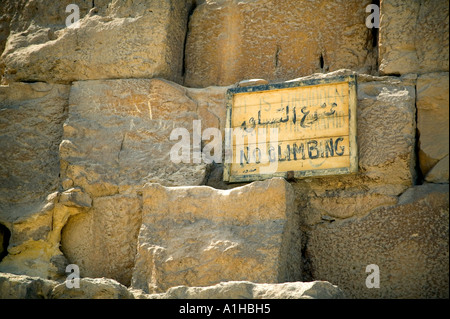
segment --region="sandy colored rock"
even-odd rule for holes
[[[212,85],[229,85],[246,79],[261,78],[271,81],[283,81],[317,72],[326,72],[346,68],[354,70],[370,72],[375,62],[372,58],[371,30],[366,27],[363,19],[366,15],[365,8],[371,1],[317,1],[313,2],[303,1],[270,1],[264,0],[226,1],[205,1],[196,7],[190,19],[186,45],[185,63],[186,67],[185,85],[189,87],[204,87]]]
[[[116,281],[108,278],[80,278],[79,287],[68,288],[65,281],[61,283],[36,277],[6,273],[0,273],[0,299],[338,299],[345,298],[342,290],[326,281],[303,282],[293,282],[274,284],[261,284],[244,281],[237,281],[223,282],[212,286],[202,287],[193,287],[181,286],[170,288],[166,293],[156,294],[146,294],[139,290],[127,288]]]
[[[171,163],[170,150],[178,141],[169,139],[173,128],[186,128],[192,134],[193,120],[201,120],[202,130],[211,127],[223,130],[225,125],[225,97],[226,87],[214,87],[203,89],[188,89],[171,82],[158,79],[82,81],[74,83],[71,91],[69,114],[64,126],[64,139],[60,146],[62,169],[62,187],[79,187],[92,197],[92,208],[87,213],[75,216],[69,220],[63,231],[61,246],[70,263],[79,265],[82,276],[111,278],[129,286],[136,252],[137,237],[141,221],[142,210],[141,187],[147,182],[157,182],[164,185],[200,185],[206,178],[208,169],[205,163]],[[75,201],[63,192],[59,201]]]
[[[38,82],[34,83],[15,83],[0,87],[0,152],[0,221],[11,233],[7,256],[0,262],[0,270],[13,273],[54,278],[59,276],[65,259],[59,249],[59,238],[60,232],[68,216],[76,213],[75,209],[57,205],[59,180],[59,163],[58,146],[61,140],[68,99],[69,87],[65,85],[55,85]]]
[[[105,277],[113,279],[125,285],[130,285],[131,275],[135,257],[138,232],[141,224],[141,202],[137,196],[115,195],[110,196],[94,198],[92,209],[84,214],[80,214],[70,219],[62,232],[61,243],[61,248],[69,263],[78,265],[81,277]]]
[[[58,284],[58,282],[44,279],[37,277],[33,277],[22,275],[18,275],[7,273],[0,272],[0,299],[49,299],[53,288]]]
[[[338,219],[343,219],[353,217],[357,215],[364,215],[373,209],[382,206],[388,206],[396,204],[398,199],[394,196],[389,196],[381,194],[355,193],[336,191],[324,195],[311,198],[309,202],[310,209],[316,212],[310,214],[318,213],[322,216],[327,216]]]
[[[415,0],[411,1],[395,0],[383,0],[380,7],[381,21],[379,31],[379,70],[381,74],[392,74],[423,73],[449,70],[449,19],[449,8],[445,1],[437,1]]]
[[[416,133],[415,112],[415,79],[388,77],[384,78],[368,77],[364,78],[358,77],[358,112],[357,122],[359,157],[359,164],[361,172],[379,184],[389,184],[396,188],[402,187],[400,192],[412,185],[415,178],[415,137]]]
[[[30,3],[21,0],[13,9],[14,15],[9,24],[9,36],[1,60],[3,64],[4,76],[7,81],[40,81],[66,83],[73,81],[91,79],[161,77],[180,82],[182,77],[183,51],[190,1],[163,1],[129,2],[97,0],[94,9],[91,1],[71,1],[67,0],[55,3],[50,6],[43,0],[37,0]],[[80,23],[78,28],[67,28],[65,22],[70,13],[65,12],[66,5],[74,3],[80,7]]]
[[[448,183],[449,181],[449,157],[447,154],[447,156],[440,160],[428,173],[425,178],[426,183],[427,182],[442,183]]]
[[[206,287],[193,287],[181,286],[170,288],[166,293],[149,295],[141,295],[140,298],[145,299],[339,299],[344,298],[343,292],[336,286],[324,281],[304,282],[294,282],[271,284],[261,284],[244,281],[229,281]]]
[[[448,241],[449,229],[448,185],[427,184],[411,188],[399,198],[399,204],[375,209],[363,217],[323,223],[307,232],[308,241],[305,253],[310,261],[311,272],[314,280],[326,280],[332,282],[342,289],[348,298],[448,298],[448,280],[449,257]],[[365,284],[367,276],[366,265],[377,264],[380,270],[380,288],[368,289]]]
[[[6,210],[2,211],[3,223],[7,226],[11,233],[8,249],[8,254],[4,257],[0,263],[0,271],[12,273],[21,275],[25,275],[57,280],[65,276],[65,268],[67,264],[66,258],[60,250],[61,232],[69,217],[86,211],[90,207],[88,195],[84,194],[79,194],[77,190],[72,190],[78,194],[73,196],[70,192],[66,192],[66,196],[73,198],[80,197],[85,198],[87,203],[74,205],[72,202],[59,203],[60,194],[57,192],[51,194],[43,201],[30,204],[23,204],[14,206],[11,210]]]
[[[63,85],[54,85],[36,82],[38,83],[13,83],[8,86],[0,86],[0,150],[0,210],[0,223],[3,218],[4,211],[8,206],[19,203],[44,200],[48,194],[57,190],[59,179],[59,167],[58,148],[63,132],[63,123],[66,113],[69,91],[69,86]]]
[[[429,182],[433,182],[434,177],[426,175],[435,165],[449,154],[449,72],[440,72],[438,73],[432,73],[419,76],[417,83],[417,124],[419,135],[419,161],[422,172]],[[436,170],[433,174],[437,180],[442,180],[442,177],[436,176]],[[448,166],[447,171],[442,167],[444,171],[438,175],[448,174]]]
[[[264,182],[255,182],[243,187],[227,190],[216,190],[206,186],[192,187],[165,187],[155,184],[147,185],[143,191],[143,218],[139,235],[138,252],[132,279],[132,287],[150,293],[166,291],[168,288],[181,285],[192,286],[206,286],[225,281],[246,280],[261,283],[272,283],[298,280],[301,272],[300,263],[300,251],[296,248],[300,241],[297,215],[294,204],[294,194],[291,187],[284,179],[275,178]]]
[[[81,278],[79,282],[79,288],[74,287],[72,288],[68,288],[65,283],[59,284],[53,288],[50,297],[52,299],[134,299],[132,294],[127,288],[116,281],[108,278]]]
[[[123,191],[134,185],[142,185],[146,182],[154,182],[169,186],[180,185],[200,185],[205,178],[207,166],[205,163],[173,163],[170,158],[170,150],[179,140],[170,140],[171,131],[176,128],[184,128],[192,132],[193,121],[200,119],[197,110],[197,103],[186,95],[183,88],[172,83],[160,80],[137,79],[117,80],[81,81],[73,84],[70,95],[70,106],[67,120],[64,124],[64,134],[60,149],[62,172],[62,179],[72,180],[74,186],[80,187],[92,196],[97,197],[113,195]]]

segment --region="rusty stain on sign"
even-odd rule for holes
[[[229,89],[227,93],[226,152],[231,160],[225,162],[224,181],[241,182],[266,179],[276,176],[295,178],[356,173],[358,168],[356,133],[356,76],[350,75],[324,79],[318,79]],[[273,130],[277,130],[276,141],[272,137]],[[276,168],[267,174],[269,165]]]

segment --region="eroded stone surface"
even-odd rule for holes
[[[293,282],[273,284],[261,284],[244,281],[231,281],[217,284],[217,285],[205,287],[190,287],[182,286],[170,288],[166,293],[140,296],[143,299],[236,299],[339,299],[344,298],[343,292],[336,286],[324,281],[304,282]]]
[[[448,182],[448,166],[444,165],[446,160],[448,164],[449,144],[449,72],[440,72],[438,73],[431,73],[419,76],[417,83],[417,124],[419,136],[419,162],[421,170],[427,181],[432,182]],[[430,172],[436,166],[435,172]],[[438,167],[438,164],[442,159],[443,161]]]
[[[362,218],[351,218],[341,221],[324,221],[306,233],[308,239],[306,253],[311,263],[310,267],[314,280],[328,280],[338,285],[348,297],[355,298],[448,298],[448,279],[449,255],[448,242],[449,228],[448,185],[427,185],[412,187],[400,197],[399,204],[373,210]],[[380,289],[368,289],[365,284],[367,276],[366,267],[371,264],[378,264],[380,272]]]
[[[379,31],[379,70],[381,74],[394,74],[423,73],[449,70],[449,35],[448,31],[449,25],[449,6],[443,1],[436,1],[416,0],[412,1],[392,0],[386,0],[381,2],[380,10],[381,20]]]
[[[4,25],[10,30],[1,59],[4,76],[7,81],[40,81],[66,83],[73,81],[91,79],[160,77],[180,82],[182,77],[183,49],[189,9],[191,1],[171,1],[123,2],[112,0],[96,0],[94,9],[92,1],[59,1],[49,6],[45,0],[30,1],[7,1],[4,17]],[[66,28],[66,19],[72,12],[66,12],[67,4],[77,4],[80,10],[79,27]]]
[[[206,286],[224,281],[243,280],[271,283],[298,280],[301,272],[300,263],[300,252],[296,247],[300,240],[300,236],[292,188],[284,179],[276,178],[262,182],[255,182],[243,187],[230,190],[215,190],[207,186],[166,188],[156,184],[146,186],[143,191],[143,218],[139,236],[138,253],[132,279],[132,286],[148,292],[165,292],[168,288],[180,285],[195,286]]]
[[[186,46],[186,70],[185,85],[191,87],[204,87],[212,85],[229,85],[246,79],[261,78],[271,81],[281,81],[318,72],[327,72],[345,68],[361,71],[371,72],[374,63],[370,38],[371,32],[364,24],[365,8],[371,1],[318,1],[312,2],[287,1],[247,0],[245,1],[207,1],[197,7],[190,20]]]

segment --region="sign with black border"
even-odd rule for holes
[[[357,99],[355,74],[330,78],[312,79],[248,87],[229,88],[226,95],[227,104],[226,116],[224,182],[245,182],[267,179],[273,177],[298,178],[356,173],[358,169],[358,159],[356,113]]]

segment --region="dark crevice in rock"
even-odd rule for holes
[[[4,257],[8,254],[8,248],[11,235],[11,233],[9,229],[5,226],[1,224],[0,225],[0,263]]]
[[[415,111],[415,123],[416,127],[415,132],[415,146],[414,144],[415,150],[415,165],[414,169],[415,171],[414,182],[413,180],[414,185],[422,185],[424,182],[424,176],[420,167],[419,153],[420,151],[419,140],[420,142],[420,133],[418,128],[417,127],[418,114],[417,109],[417,85],[415,88],[416,92],[415,93],[416,98]]]
[[[302,242],[301,248],[302,268],[302,281],[306,282],[315,280],[313,278],[311,264],[311,260],[308,255],[308,244],[307,246],[308,240],[308,236],[303,230],[302,233],[301,243]]]
[[[186,29],[183,47],[182,66],[182,70],[181,74],[183,79],[184,79],[186,71],[186,50],[187,42],[189,31],[189,26],[191,17],[193,14],[197,6],[197,5],[196,1],[193,1],[189,9],[187,18],[186,23]]]
[[[374,27],[371,29],[372,35],[372,44],[373,48],[377,48],[378,46],[378,40],[379,32],[379,28]],[[380,0],[373,0],[372,3],[380,8]]]
[[[275,54],[275,68],[278,68],[279,66],[279,55],[281,50],[280,46],[277,46],[277,48]]]

